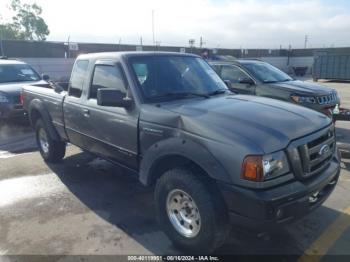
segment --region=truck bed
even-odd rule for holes
[[[29,106],[33,104],[40,104],[40,107],[44,107],[49,114],[48,117],[59,133],[62,133],[63,137],[65,137],[64,125],[63,112],[63,102],[66,95],[65,91],[59,93],[54,90],[50,85],[46,86],[37,86],[33,85],[31,86],[23,87],[22,93],[23,105],[24,109],[28,112],[30,112]]]

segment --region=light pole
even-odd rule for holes
[[[154,15],[154,10],[152,10],[152,31],[153,41],[153,45],[156,45],[155,40],[155,28],[154,30],[155,26]]]
[[[307,47],[308,41],[308,37],[310,36],[306,35],[305,34],[304,45],[305,50]]]
[[[68,36],[67,43],[67,48],[68,46],[67,53],[67,58],[70,58],[70,36]]]
[[[192,53],[195,42],[195,39],[189,39],[190,52]]]
[[[0,46],[1,56],[5,56],[3,46],[3,30],[2,21],[2,17],[0,17]]]
[[[5,56],[3,49],[3,41],[2,32],[2,28],[0,24],[0,46],[1,56]]]

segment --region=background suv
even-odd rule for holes
[[[333,110],[340,101],[336,90],[320,85],[294,79],[277,68],[268,63],[258,60],[235,60],[230,62],[214,61],[209,62],[212,67],[229,86],[231,90],[238,93],[268,97],[286,101],[301,105],[316,110],[325,114],[331,116]]]
[[[9,60],[5,58],[1,58],[0,61],[0,120],[22,117],[24,116],[24,111],[20,99],[20,94],[23,86],[28,85],[34,84],[38,85],[43,84],[48,84],[42,78],[32,67],[25,63],[20,61],[14,60]],[[44,76],[42,77],[48,80],[48,76]]]

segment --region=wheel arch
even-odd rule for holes
[[[29,106],[28,113],[30,122],[33,127],[35,127],[36,123],[39,119],[42,119],[46,128],[47,128],[50,136],[53,140],[59,141],[61,140],[52,122],[52,120],[44,104],[41,100],[37,99],[33,99],[35,100],[32,100]]]
[[[164,172],[172,168],[182,166],[189,167],[208,177],[225,182],[229,182],[229,176],[222,166],[206,148],[198,143],[188,139],[172,138],[164,141],[158,142],[149,148],[141,161],[139,179],[142,184],[148,186],[153,185]]]

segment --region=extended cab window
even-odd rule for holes
[[[244,79],[251,78],[239,68],[235,66],[230,66],[232,65],[226,66],[227,65],[223,66],[222,65],[221,74],[221,78],[225,80],[229,80],[233,83],[238,83],[242,80]]]
[[[80,98],[82,93],[83,87],[84,82],[89,63],[89,61],[85,60],[80,60],[75,63],[75,64],[74,68],[72,72],[71,81],[70,79],[69,95],[75,97]]]
[[[126,93],[126,88],[121,70],[117,67],[116,66],[102,65],[96,65],[94,72],[93,77],[92,83],[90,89],[90,94],[89,98],[92,99],[96,99],[97,97],[97,90],[103,88],[111,88],[119,90],[123,93]]]

